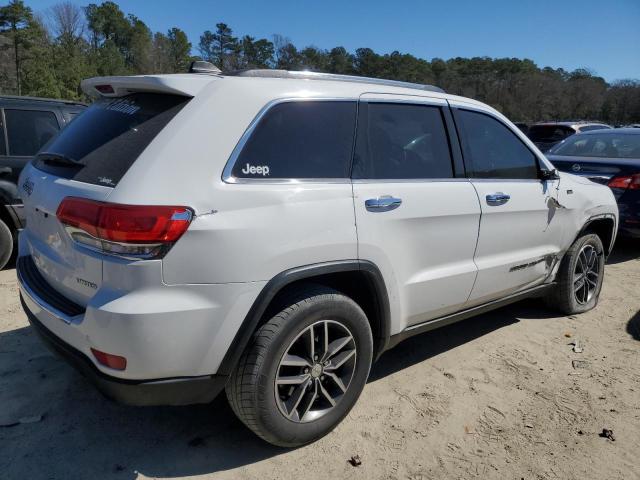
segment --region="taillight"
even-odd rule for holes
[[[74,197],[66,197],[59,206],[56,213],[57,217],[74,240],[84,246],[110,254],[134,258],[156,258],[162,256],[186,231],[192,219],[192,212],[189,208],[181,206],[147,206],[115,204]]]
[[[636,189],[640,189],[640,174],[633,174],[635,175],[615,177],[609,181],[608,186],[612,188],[630,189],[632,190]]]

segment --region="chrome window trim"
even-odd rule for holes
[[[440,108],[449,108],[446,99],[438,97],[418,95],[414,95],[394,94],[382,92],[367,92],[361,95],[374,95],[378,94],[383,95],[388,95],[390,98],[362,98],[358,99],[360,103],[367,103],[406,104],[418,106],[428,106]],[[401,97],[403,98],[393,98],[393,96]],[[414,97],[410,99],[405,97]]]
[[[539,183],[545,180],[539,179],[541,178],[536,179],[532,178],[527,179],[507,178],[498,178],[500,177],[492,178],[485,178],[467,177],[471,182],[480,183],[493,183],[497,182],[504,183]]]
[[[224,183],[231,184],[289,184],[312,183],[348,184],[351,180],[347,177],[333,178],[242,178],[233,176],[233,168],[243,149],[246,144],[251,137],[257,126],[262,119],[274,106],[285,103],[304,102],[312,101],[343,102],[351,102],[358,103],[358,98],[352,97],[286,97],[272,100],[262,107],[258,113],[251,122],[234,148],[224,168],[221,179]],[[354,139],[355,137],[355,121],[354,123]]]
[[[466,183],[470,183],[472,179],[460,177],[454,177],[450,178],[412,178],[390,179],[353,179],[352,182],[354,184],[373,184],[382,183],[386,184],[395,183],[446,183],[455,182]]]

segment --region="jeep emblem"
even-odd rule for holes
[[[254,166],[247,163],[245,168],[242,169],[242,173],[246,174],[244,175],[250,174],[254,175],[256,174],[260,175],[265,176],[269,175],[270,170],[268,166]]]

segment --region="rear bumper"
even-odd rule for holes
[[[621,204],[620,206],[619,233],[622,236],[636,238],[640,238],[640,207]]]
[[[72,365],[102,392],[107,397],[125,404],[139,406],[162,405],[184,405],[198,403],[207,403],[211,401],[221,392],[225,385],[228,377],[219,375],[179,378],[172,378],[157,380],[129,380],[112,377],[98,370],[90,359],[84,354],[59,338],[44,326],[31,311],[21,293],[21,303],[33,328],[45,344],[55,353]]]

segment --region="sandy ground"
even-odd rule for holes
[[[559,317],[536,301],[525,302],[408,340],[383,356],[375,366],[360,401],[337,430],[315,444],[295,450],[276,449],[260,441],[235,418],[223,397],[211,405],[175,408],[136,408],[121,406],[104,399],[71,368],[48,353],[30,329],[18,303],[14,269],[0,272],[0,426],[0,466],[0,479],[159,478],[289,479],[352,478],[455,479],[459,478],[508,479],[639,479],[640,471],[640,244],[619,244],[609,263],[600,305],[593,311],[576,317]],[[615,441],[598,436],[604,428],[613,430]],[[363,464],[354,468],[347,459],[358,454]],[[584,351],[576,354],[569,343],[578,339]],[[571,366],[574,359],[583,361],[578,369]]]

